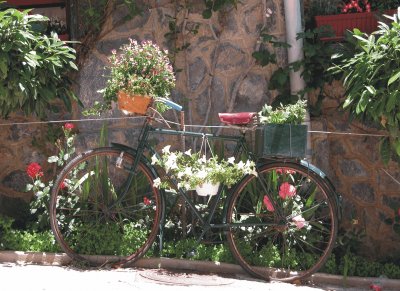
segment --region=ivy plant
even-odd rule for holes
[[[300,98],[304,98],[305,94],[312,90],[318,90],[319,94],[317,104],[310,109],[313,115],[319,115],[321,104],[324,97],[322,89],[325,83],[331,83],[334,77],[326,71],[331,65],[331,56],[335,47],[330,43],[325,42],[320,39],[331,36],[332,32],[323,27],[310,30],[297,34],[297,39],[303,40],[304,59],[291,63],[286,66],[280,67],[275,70],[271,77],[268,88],[270,90],[277,90],[279,94],[273,103],[273,107],[294,102]],[[276,54],[273,50],[280,49],[286,49],[291,46],[284,42],[278,41],[276,37],[265,33],[261,33],[261,39],[265,45],[261,46],[259,50],[253,53],[253,56],[259,65],[264,66],[271,64],[277,64]],[[291,95],[289,85],[289,76],[290,72],[302,69],[301,75],[307,85],[303,91],[298,93],[299,96]]]
[[[75,50],[59,39],[55,32],[49,36],[45,35],[46,24],[49,18],[39,15],[29,15],[30,10],[20,11],[16,9],[7,9],[0,12],[0,117],[6,118],[11,113],[21,109],[26,115],[34,114],[41,117],[45,116],[49,109],[55,111],[54,100],[61,99],[70,112],[72,101],[80,102],[71,89],[72,80],[69,73],[78,69],[75,64]]]
[[[393,21],[391,25],[380,23],[377,31],[369,35],[363,33],[356,29],[352,32],[352,37],[356,40],[352,43],[354,46],[353,54],[338,54],[333,57],[341,61],[330,69],[334,72],[338,72],[343,74],[343,83],[346,91],[345,94],[346,98],[343,107],[350,112],[351,116],[369,122],[373,123],[380,128],[387,130],[389,136],[382,139],[380,152],[382,159],[385,164],[389,162],[391,155],[400,157],[400,133],[399,129],[400,121],[400,57],[400,25],[398,17],[392,17],[386,16]]]

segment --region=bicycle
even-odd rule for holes
[[[291,282],[308,277],[323,266],[331,252],[337,235],[339,210],[338,196],[326,175],[314,166],[303,160],[277,157],[258,158],[249,150],[245,137],[246,131],[251,130],[250,121],[253,114],[247,114],[246,120],[236,121],[240,114],[231,114],[224,122],[242,130],[240,135],[219,135],[210,133],[190,132],[183,129],[168,129],[152,126],[157,120],[154,114],[146,114],[136,148],[115,143],[110,146],[85,151],[68,162],[56,179],[51,193],[50,206],[50,222],[55,237],[63,250],[73,259],[88,262],[92,265],[111,263],[120,266],[136,261],[146,253],[159,236],[161,246],[165,219],[166,192],[153,186],[153,180],[160,177],[160,170],[152,165],[149,156],[158,155],[156,149],[148,143],[150,134],[163,134],[188,137],[203,137],[216,140],[231,141],[235,144],[234,155],[237,159],[244,153],[256,162],[257,175],[247,175],[229,190],[222,185],[210,206],[210,214],[204,219],[186,192],[175,187],[176,195],[183,198],[188,208],[199,221],[202,231],[198,238],[198,242],[211,230],[222,230],[234,258],[247,272],[258,278]],[[224,218],[218,222],[213,221],[219,201],[223,202]],[[96,253],[96,249],[90,249],[103,242],[108,249],[101,255]],[[183,110],[177,103],[163,100],[165,104],[178,111]],[[177,187],[177,182],[165,173],[161,177],[167,177]],[[112,241],[105,235],[112,236]]]

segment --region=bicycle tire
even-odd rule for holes
[[[229,226],[227,233],[227,239],[231,252],[239,264],[249,273],[254,276],[268,281],[273,280],[287,282],[292,282],[305,279],[322,267],[330,255],[336,239],[338,226],[337,205],[333,191],[321,177],[304,166],[295,162],[278,162],[266,163],[258,168],[258,177],[251,175],[244,178],[235,189],[228,204],[226,220]],[[265,188],[261,186],[260,178],[264,182]],[[275,204],[271,203],[272,198]],[[268,197],[265,191],[269,193]]]
[[[131,168],[135,159],[133,155],[114,148],[105,147],[92,150],[83,153],[74,158],[66,165],[57,178],[52,189],[50,201],[50,219],[51,227],[57,241],[65,252],[74,260],[89,263],[92,267],[109,263],[122,265],[134,261],[143,256],[153,243],[157,235],[163,210],[162,198],[158,189],[153,187],[154,175],[145,163],[140,160],[134,173]]]

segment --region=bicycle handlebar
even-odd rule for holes
[[[160,97],[155,100],[163,103],[173,109],[178,111],[182,111],[183,107],[180,105],[170,100],[164,98],[160,98]]]

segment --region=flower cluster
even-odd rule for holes
[[[175,77],[168,56],[168,51],[163,51],[155,44],[150,41],[144,41],[140,43],[133,39],[129,39],[129,43],[121,46],[119,52],[112,50],[112,54],[109,59],[110,65],[110,75],[106,87],[100,91],[103,95],[106,104],[110,109],[112,101],[116,101],[118,92],[123,91],[128,94],[145,95],[153,97],[161,97],[168,98],[172,89],[175,85]]]
[[[288,182],[286,181],[281,184],[279,188],[278,196],[283,200],[283,206],[288,200],[292,201],[292,205],[296,205],[295,200],[297,193],[296,187]],[[295,215],[292,219],[293,224],[299,229],[300,229],[308,225],[304,218],[300,215]],[[274,206],[267,195],[264,195],[263,199],[263,203],[266,208],[269,212],[274,212],[275,210]],[[296,173],[295,171],[288,169],[276,169],[276,175],[292,175]]]
[[[53,181],[52,180],[46,183],[42,181],[44,177],[44,174],[41,167],[38,163],[34,162],[28,165],[26,169],[27,175],[32,179],[32,183],[28,183],[26,186],[26,191],[32,191],[36,197],[31,203],[31,213],[33,214],[40,210],[44,214],[39,216],[37,223],[41,225],[48,223],[48,209],[47,209],[49,201],[50,191],[53,185]],[[71,156],[75,152],[74,143],[75,135],[72,130],[76,127],[71,123],[65,123],[62,128],[64,135],[64,139],[58,139],[55,144],[59,152],[58,156],[52,156],[48,158],[48,163],[57,163],[58,166],[62,166]],[[67,187],[66,183],[61,184],[62,189]]]
[[[37,179],[43,176],[43,174],[41,166],[37,163],[33,162],[34,163],[29,164],[26,169],[26,173],[29,174],[27,175],[33,179]]]
[[[191,149],[185,152],[170,152],[170,145],[163,148],[161,158],[158,158],[155,154],[152,158],[152,164],[156,164],[164,168],[166,172],[175,178],[178,182],[178,188],[181,188],[185,190],[191,190],[202,184],[207,182],[215,184],[220,182],[229,188],[237,182],[245,175],[257,175],[254,162],[248,160],[247,162],[240,161],[236,164],[234,156],[226,160],[220,160],[215,156],[207,159],[204,155],[202,156],[198,153],[191,153]],[[159,178],[154,180],[154,187],[168,188],[169,184]]]
[[[371,5],[368,0],[347,0],[349,1],[344,1],[344,4],[342,8],[342,13],[356,13],[367,12],[371,12]]]

